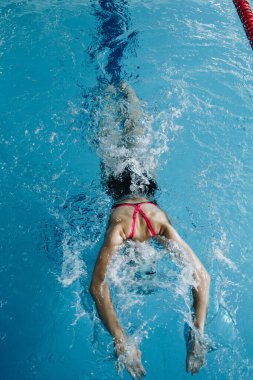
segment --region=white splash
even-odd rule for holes
[[[237,271],[238,269],[235,263],[228,257],[227,256],[229,253],[229,244],[226,233],[222,228],[221,231],[221,236],[219,240],[220,241],[214,240],[213,239],[212,245],[212,249],[217,260],[224,263],[226,265],[231,269]]]
[[[69,286],[83,275],[86,274],[85,265],[81,257],[81,253],[83,248],[83,245],[81,241],[77,241],[71,242],[71,236],[67,233],[66,233],[62,242],[63,258],[61,270],[61,275],[57,277],[61,284],[65,287]]]

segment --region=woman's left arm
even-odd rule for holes
[[[193,305],[195,313],[194,325],[197,328],[201,335],[203,334],[209,299],[210,280],[210,276],[205,268],[201,262],[188,244],[184,241],[173,227],[169,223],[164,231],[163,236],[171,240],[179,245],[182,249],[182,256],[186,255],[192,266],[194,270],[194,278],[196,282],[196,286],[193,287],[193,291],[194,303]]]
[[[194,272],[193,273],[194,279],[196,283],[193,287],[193,297],[194,319],[193,323],[202,338],[204,331],[204,327],[208,308],[210,284],[210,277],[207,271],[201,262],[188,244],[184,241],[173,227],[168,223],[163,230],[162,236],[176,243],[181,247],[179,260],[180,258],[184,263],[184,256],[186,256],[187,260],[193,268]],[[186,370],[193,375],[198,372],[205,363],[205,359],[206,349],[201,344],[201,340],[195,338],[194,330],[190,330],[187,345]],[[168,245],[162,240],[158,239],[164,246]]]

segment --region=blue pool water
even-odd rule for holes
[[[2,0],[0,6],[0,66],[1,110],[0,153],[1,182],[0,331],[0,379],[77,380],[118,379],[111,339],[98,319],[88,289],[95,260],[101,243],[112,201],[100,184],[100,160],[105,159],[116,168],[118,161],[112,138],[106,139],[98,126],[104,119],[106,127],[115,113],[115,100],[105,97],[106,83],[125,79],[135,90],[143,103],[149,140],[142,142],[149,152],[147,161],[143,152],[142,160],[156,172],[159,188],[156,201],[169,213],[173,223],[186,241],[192,246],[210,273],[212,280],[210,303],[206,331],[210,344],[206,365],[197,376],[201,379],[253,379],[253,322],[252,295],[253,267],[252,208],[253,204],[252,159],[253,87],[252,52],[232,3],[215,0],[141,1],[111,1],[109,8],[106,1],[67,0],[23,1]],[[157,276],[151,280],[142,275],[130,276],[121,254],[111,264],[110,281],[117,311],[126,331],[139,340],[148,379],[186,379],[184,325],[189,313],[190,300],[187,284],[178,270],[156,246],[130,245],[125,248],[130,258],[140,252],[139,268],[156,264]],[[122,378],[130,379],[125,371]]]

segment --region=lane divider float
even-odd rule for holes
[[[233,0],[235,6],[237,10],[239,16],[244,27],[247,36],[250,42],[252,49],[253,47],[253,13],[250,5],[248,0]]]

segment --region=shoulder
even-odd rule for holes
[[[168,221],[168,222],[162,225],[159,235],[162,236],[166,237],[166,238],[178,241],[180,241],[182,240],[179,235],[175,228],[171,225],[170,221]]]
[[[167,214],[161,207],[157,205],[157,214],[162,224],[164,224],[164,226],[167,226],[167,224],[172,225],[171,221],[170,220],[170,219]]]
[[[160,230],[159,235],[163,236],[167,236],[168,237],[173,233],[174,229],[172,226],[172,225],[171,221],[166,212],[162,209],[160,209],[159,218],[160,226]]]
[[[115,225],[109,225],[106,232],[104,244],[110,246],[115,245],[119,245],[123,243],[126,239],[126,238],[124,234],[123,229],[121,224],[117,224]]]

